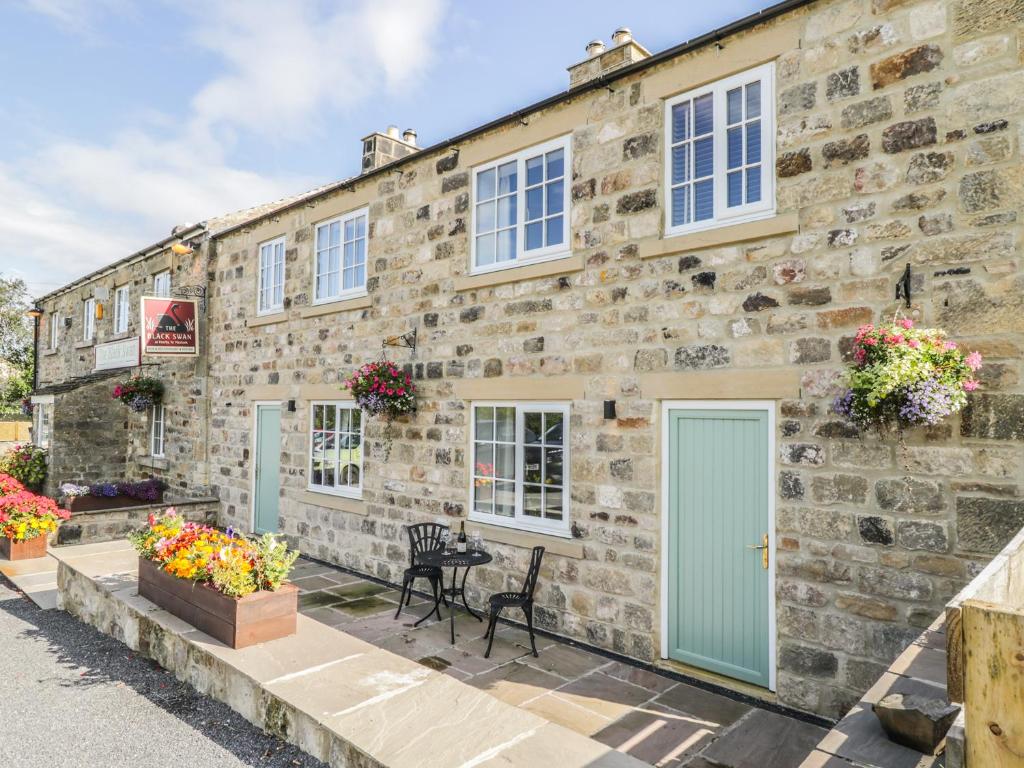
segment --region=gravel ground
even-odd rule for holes
[[[229,767],[238,766],[322,768],[323,764],[296,748],[260,731],[222,704],[200,694],[148,660],[133,653],[126,646],[58,610],[43,611],[13,589],[9,581],[0,576],[0,765],[21,768],[97,768]]]

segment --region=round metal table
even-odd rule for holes
[[[434,609],[414,624],[417,626],[435,613],[441,618],[440,607],[442,597],[447,596],[451,598],[449,609],[450,615],[451,643],[455,644],[455,597],[461,597],[463,605],[468,613],[479,621],[483,621],[482,617],[475,612],[468,606],[465,596],[465,582],[472,567],[489,563],[494,559],[488,552],[470,550],[463,554],[451,553],[438,549],[419,554],[416,559],[418,564],[452,569],[451,587],[444,587],[443,569],[441,588],[435,600]],[[461,585],[457,586],[457,575],[460,568],[464,569]]]

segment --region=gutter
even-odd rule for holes
[[[265,219],[303,205],[311,199],[349,187],[353,189],[357,183],[397,169],[406,164],[440,152],[489,131],[520,120],[537,112],[593,90],[605,88],[611,83],[683,55],[721,41],[728,36],[741,32],[812,3],[816,0],[785,0],[774,5],[660,52],[640,61],[609,73],[600,75],[574,88],[561,92],[441,142],[425,147],[418,152],[403,157],[367,172],[319,188],[314,192],[253,218],[211,233],[214,239],[237,231]]]

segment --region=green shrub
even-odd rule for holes
[[[15,478],[30,490],[40,493],[47,476],[47,453],[45,449],[29,444],[12,446],[0,459],[0,472]]]

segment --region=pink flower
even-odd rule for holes
[[[969,392],[974,391],[979,387],[979,381],[971,379],[973,380],[968,380],[963,383],[964,390]]]
[[[866,356],[866,350],[862,348],[858,348],[855,352],[854,355],[856,362],[861,363],[863,362]]]
[[[864,345],[873,346],[877,345],[877,339],[872,337],[868,337],[863,340]]]
[[[393,389],[389,388],[386,391],[386,392],[389,396],[393,396],[395,393],[395,391]]]
[[[949,341],[945,341],[942,346],[944,350],[949,351],[956,350],[958,346],[954,343]]]
[[[915,349],[920,347],[920,342],[916,339],[911,339],[907,341],[908,345],[908,346]]]
[[[400,388],[396,391],[399,396],[403,396],[405,394],[405,390],[404,388]]]
[[[976,350],[966,356],[965,361],[966,365],[973,371],[978,370],[982,365],[982,356]]]
[[[914,324],[912,320],[908,318],[906,318],[901,321],[901,326],[905,329],[909,329],[913,328]]]

